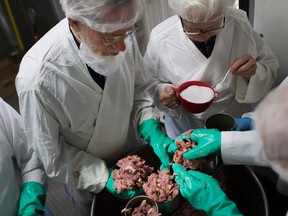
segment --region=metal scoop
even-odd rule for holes
[[[229,69],[226,73],[222,81],[216,85],[215,90],[216,91],[218,92],[223,90],[223,84],[231,70],[230,67]]]

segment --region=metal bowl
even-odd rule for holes
[[[153,206],[156,206],[156,210],[158,214],[159,211],[158,206],[156,202],[151,199],[148,196],[142,195],[138,196],[137,196],[131,199],[127,204],[125,208],[126,209],[132,208],[133,210],[136,207],[140,206],[140,205],[144,199],[147,203]],[[126,216],[130,216],[131,214],[127,213],[127,211],[124,211],[124,215]]]

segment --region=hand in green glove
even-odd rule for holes
[[[188,160],[190,160],[209,155],[213,153],[220,153],[221,147],[221,133],[219,130],[215,129],[194,129],[190,136],[191,140],[197,143],[197,146],[184,153],[183,157]]]
[[[39,216],[44,215],[45,211],[45,207],[44,206],[46,198],[46,193],[43,187],[40,183],[36,182],[26,182],[23,186],[21,191],[19,207],[18,212],[18,216]]]
[[[177,142],[183,142],[181,141],[185,142],[185,140],[190,140],[191,138],[191,133],[193,130],[191,129],[179,135],[172,144],[170,144],[168,148],[168,152],[174,155],[178,149]]]
[[[154,119],[149,119],[140,124],[140,125],[138,129],[140,137],[144,138],[144,140],[148,142],[153,149],[155,154],[158,156],[162,164],[160,169],[169,169],[169,165],[172,160],[169,156],[167,151],[170,144],[174,143],[174,140],[173,140],[167,136],[167,135],[162,129],[160,122]]]
[[[113,169],[110,168],[109,171],[109,177],[105,187],[106,191],[107,190],[112,194],[117,197],[123,199],[130,199],[134,197],[143,193],[143,189],[141,188],[140,188],[137,190],[126,190],[126,189],[120,193],[118,193],[116,189],[114,187],[114,180],[112,176],[113,172]]]
[[[217,180],[210,176],[194,170],[187,171],[179,164],[173,164],[172,168],[173,168],[175,175],[176,173],[175,180],[180,190],[181,195],[194,207],[199,210],[202,210],[206,212],[208,216],[217,216],[223,215],[236,216],[243,215],[239,213],[236,204],[230,200],[222,190]]]

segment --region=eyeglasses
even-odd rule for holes
[[[184,25],[183,22],[182,18],[180,16],[180,18],[182,25],[184,33],[189,37],[190,36],[194,36],[207,33],[217,33],[225,27],[225,17],[224,17],[222,22],[222,26],[214,29],[206,30],[197,30],[193,32],[190,32],[186,30]]]
[[[128,37],[132,35],[138,28],[138,27],[136,24],[132,29],[127,31],[125,34],[121,35],[115,35],[117,36],[108,35],[111,37],[107,38],[107,35],[109,34],[100,33],[101,39],[102,37],[103,43],[106,47],[107,46],[111,45],[119,41],[123,40]]]

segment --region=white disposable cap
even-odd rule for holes
[[[142,6],[140,0],[60,0],[62,8],[65,13],[66,17],[79,21],[95,31],[104,32],[113,32],[119,30],[130,28],[132,26],[137,22],[140,17],[142,13]]]
[[[224,17],[224,13],[226,8],[234,5],[235,1],[236,0],[169,0],[169,4],[172,10],[181,17],[186,20],[195,23],[202,23],[214,21]]]

